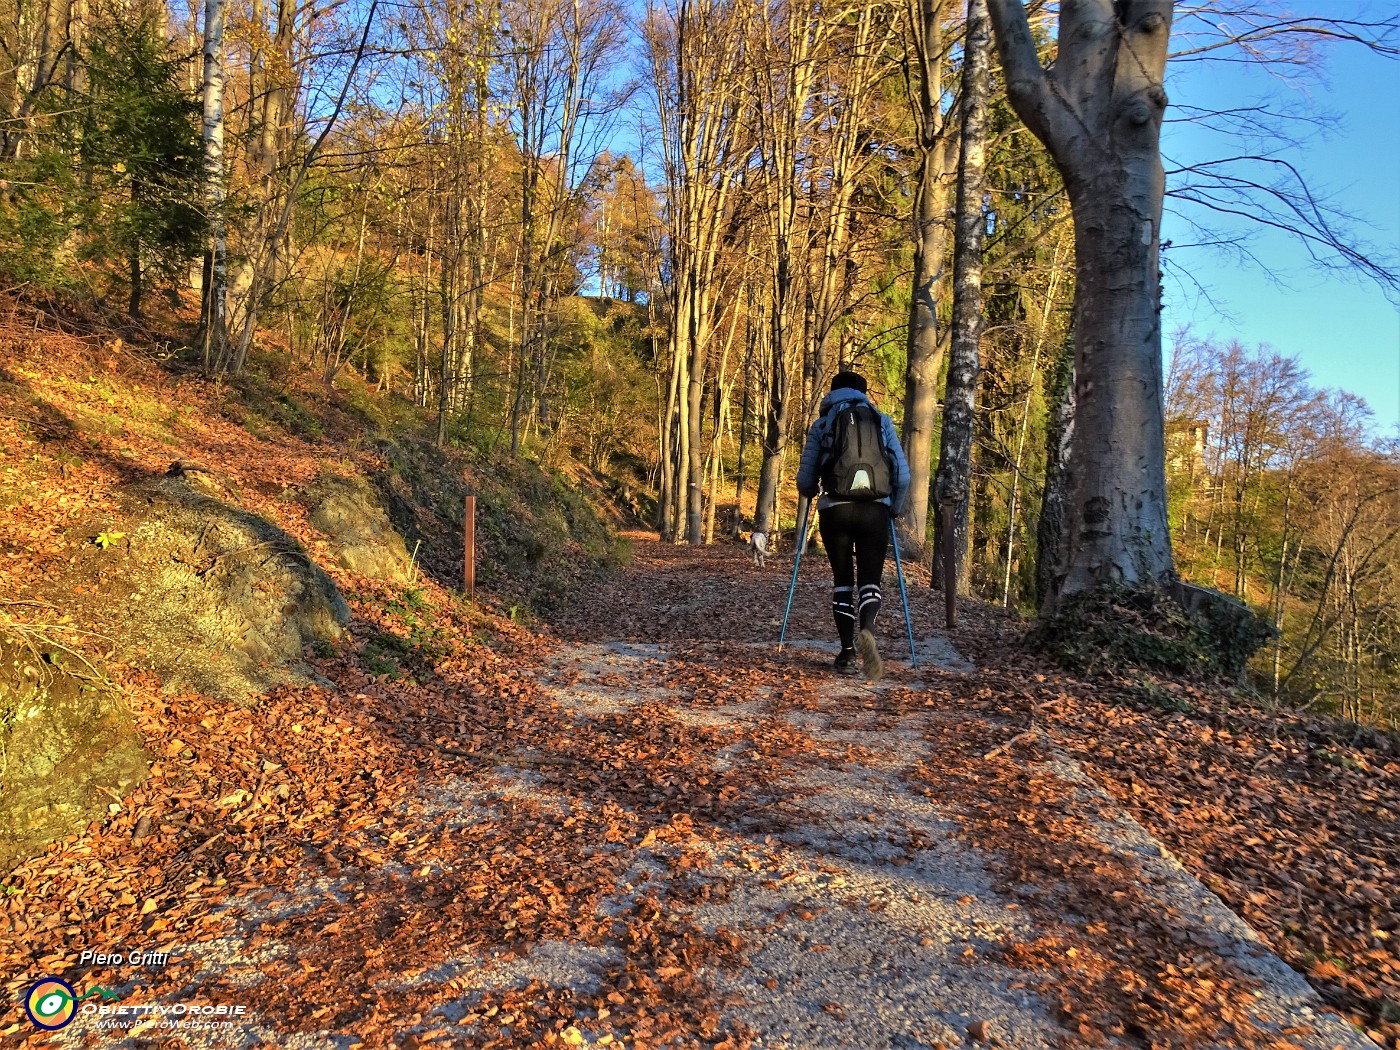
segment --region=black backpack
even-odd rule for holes
[[[869,403],[853,401],[836,405],[823,442],[821,481],[827,495],[841,500],[872,501],[892,496],[892,469],[884,443],[881,416]]]

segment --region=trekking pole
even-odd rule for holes
[[[809,498],[803,507],[797,539],[798,545],[790,587],[784,614],[777,651],[781,652],[785,638],[785,633],[795,589],[801,557],[807,541],[807,520],[810,515],[812,502]]]
[[[918,667],[917,659],[905,584],[903,573],[898,541],[893,519],[891,519],[890,524],[891,543],[893,547],[896,562],[898,582],[902,601],[911,658],[911,663],[914,668]]]

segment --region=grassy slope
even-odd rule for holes
[[[373,393],[361,379],[343,374],[329,400],[320,383],[293,376],[277,381],[255,371],[228,384],[211,382],[166,360],[158,338],[126,343],[91,323],[91,335],[68,334],[84,322],[70,317],[67,322],[8,303],[9,323],[0,322],[0,518],[16,542],[3,571],[14,580],[17,597],[68,556],[78,527],[102,532],[103,514],[115,514],[114,489],[126,483],[163,473],[177,459],[212,470],[231,499],[283,526],[317,554],[325,554],[323,539],[306,523],[305,491],[323,471],[364,476],[373,483],[427,577],[448,588],[461,586],[462,495],[478,495],[479,576],[487,605],[543,610],[579,577],[626,556],[607,522],[583,491],[599,483],[584,470],[547,472],[531,462],[458,450],[443,452],[427,443],[428,420],[402,397]]]

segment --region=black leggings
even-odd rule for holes
[[[868,630],[873,627],[881,602],[880,583],[888,547],[890,522],[889,507],[882,502],[854,502],[837,504],[819,511],[819,530],[833,570],[833,613],[842,649],[850,650],[857,627]]]

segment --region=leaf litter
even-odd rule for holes
[[[1396,959],[1398,765],[1394,740],[1294,715],[1260,713],[1227,695],[1164,679],[1155,685],[1190,713],[1143,704],[1140,682],[1072,679],[1021,650],[1016,623],[971,605],[948,647],[925,579],[910,580],[924,668],[908,668],[893,601],[881,626],[890,679],[874,687],[830,679],[825,585],[818,557],[803,575],[785,652],[772,651],[788,573],[752,567],[732,545],[694,551],[635,538],[633,565],[534,633],[425,583],[420,616],[433,641],[393,676],[371,657],[374,637],[412,635],[393,589],[333,569],[356,614],[344,646],[310,660],[324,684],[276,690],[241,708],[163,686],[137,665],[111,668],[153,755],[152,777],[99,821],[10,873],[0,914],[0,969],[12,1004],[42,974],[117,990],[127,1002],[242,1003],[254,1020],[218,1037],[133,1028],[122,1043],[79,1022],[53,1038],[32,1033],[15,1006],[0,1031],[34,1045],[455,1046],[821,1046],[873,1039],[893,1045],[1351,1047],[1357,1037],[1317,1003],[1288,998],[1282,1014],[1259,1006],[1277,991],[1197,920],[1152,856],[1104,831],[1129,813],[1372,1042],[1400,1047],[1400,974]],[[112,485],[162,468],[170,450],[157,443],[25,475],[26,498],[5,511],[7,548],[0,579],[16,602],[69,554],[60,523],[102,508]],[[243,466],[270,451],[243,431],[196,416],[198,457],[225,472],[250,507],[278,519],[314,552],[320,539]],[[81,951],[167,951],[162,968],[78,966]],[[322,448],[284,446],[281,478],[313,477]],[[0,438],[19,448],[35,428],[0,418]],[[62,420],[38,421],[61,439]]]

